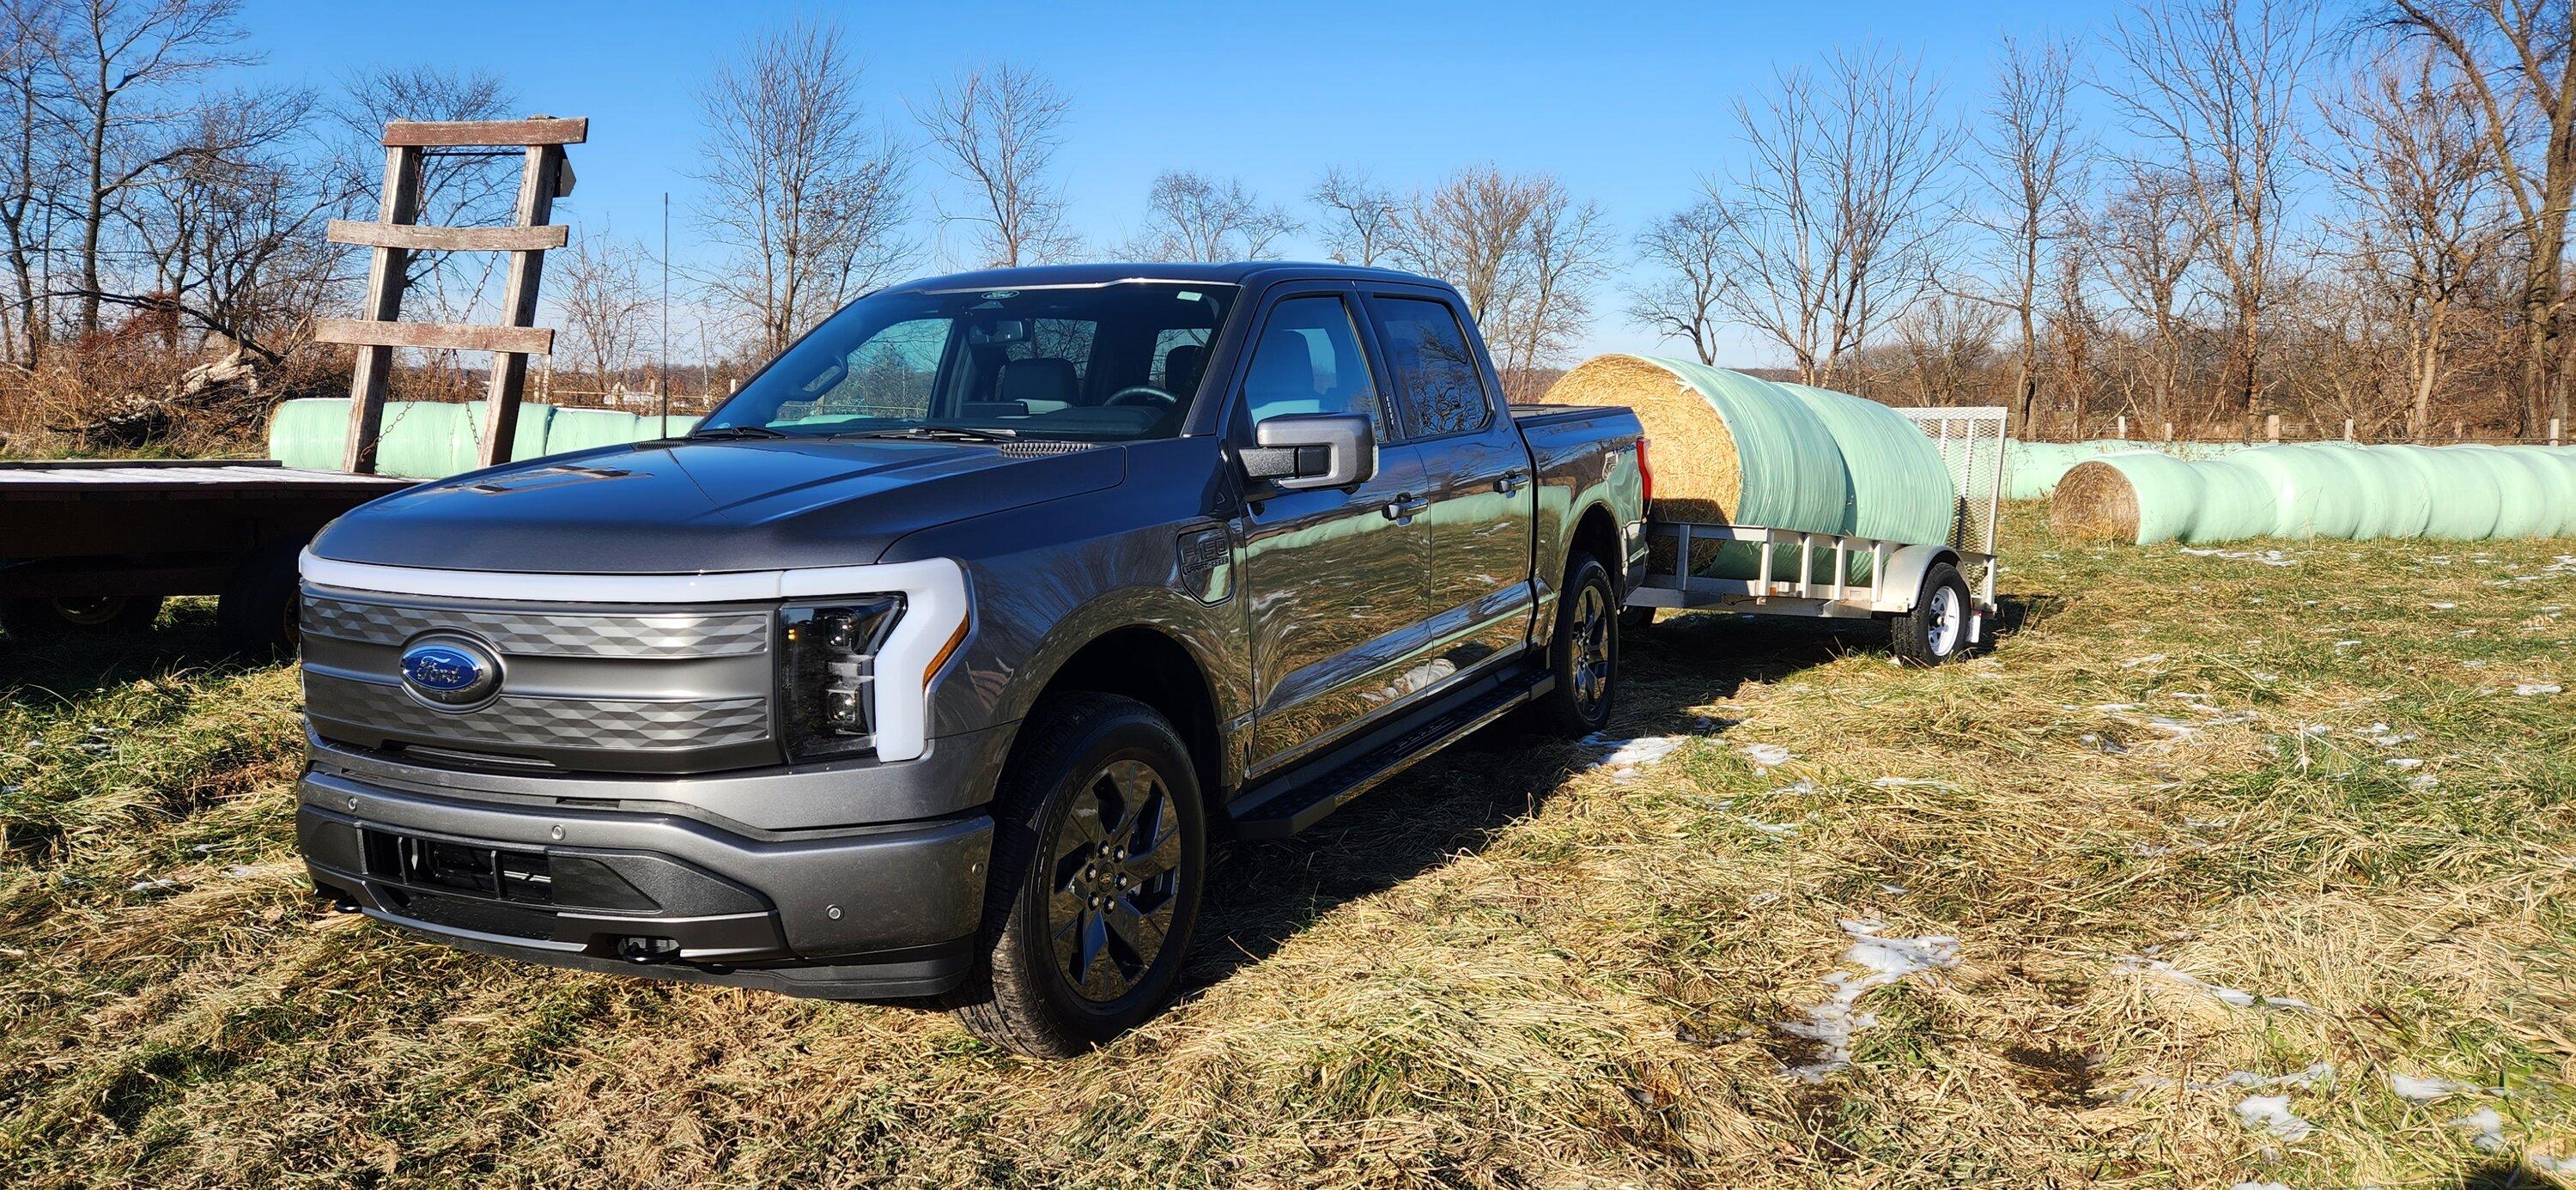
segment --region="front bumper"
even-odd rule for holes
[[[299,781],[298,841],[318,891],[354,903],[371,917],[427,933],[462,948],[582,969],[768,988],[792,994],[857,1000],[937,995],[963,979],[981,914],[993,822],[981,809],[925,821],[790,832],[730,829],[688,816],[579,798],[507,799],[404,787],[317,765]]]

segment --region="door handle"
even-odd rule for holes
[[[1527,472],[1513,470],[1504,473],[1496,479],[1494,485],[1496,492],[1505,495],[1512,495],[1527,478]]]
[[[1382,507],[1382,512],[1388,519],[1403,523],[1426,510],[1432,502],[1428,497],[1417,497],[1410,493],[1402,493]]]

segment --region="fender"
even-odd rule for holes
[[[1925,575],[1936,563],[1947,562],[1957,568],[1961,560],[1956,550],[1946,545],[1909,545],[1900,546],[1892,552],[1887,562],[1882,589],[1887,595],[1881,611],[1891,611],[1899,607],[1910,608],[1921,590]]]

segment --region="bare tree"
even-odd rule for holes
[[[1646,281],[1633,292],[1628,314],[1666,338],[1686,339],[1702,363],[1715,364],[1723,269],[1728,259],[1727,222],[1715,203],[1703,200],[1654,222],[1638,235],[1637,248],[1649,273]]]
[[[50,249],[41,229],[51,226],[49,204],[64,186],[63,162],[49,114],[42,109],[45,64],[61,17],[58,0],[9,0],[0,10],[0,102],[5,102],[9,124],[1,154],[0,234],[4,234],[15,298],[0,319],[0,329],[6,329],[17,361],[32,368],[40,360],[50,329],[51,294],[43,292],[40,258]]]
[[[342,80],[340,99],[330,112],[341,133],[335,163],[354,202],[349,217],[372,220],[386,155],[379,141],[386,124],[395,120],[466,121],[505,119],[516,111],[517,96],[499,76],[483,71],[459,72],[432,66],[390,66],[355,73]],[[463,154],[424,155],[415,178],[415,216],[422,224],[456,226],[506,223],[512,220],[522,170],[519,158]],[[437,277],[437,288],[478,286],[497,259],[488,253],[404,252],[404,284],[417,288]],[[448,312],[461,319],[465,310]]]
[[[1562,183],[1548,174],[1510,175],[1485,164],[1459,171],[1428,194],[1416,195],[1401,214],[1390,247],[1390,257],[1417,271],[1441,278],[1456,286],[1498,357],[1497,366],[1518,399],[1536,369],[1555,359],[1586,326],[1590,311],[1585,289],[1607,265],[1614,246],[1604,217],[1595,203],[1574,201]]]
[[[1334,261],[1366,267],[1375,265],[1389,251],[1402,215],[1395,195],[1361,171],[1332,167],[1308,194],[1308,199],[1325,212],[1320,229]]]
[[[2149,399],[2144,408],[2159,420],[2172,420],[2187,336],[2192,330],[2187,309],[2191,294],[2185,283],[2200,261],[2205,238],[2190,208],[2183,181],[2154,168],[2126,162],[2127,182],[2081,238],[2091,249],[2101,273],[2125,306],[2145,321]],[[2080,292],[2081,280],[2068,283]]]
[[[2076,85],[2074,46],[2064,40],[2045,40],[2029,46],[2006,35],[1988,108],[1979,173],[2001,210],[1987,227],[1999,239],[2003,266],[2002,303],[2012,316],[2020,341],[2014,359],[2015,378],[2011,400],[2017,426],[2032,424],[2040,369],[2039,300],[2044,286],[2043,259],[2051,242],[2065,232],[2068,195],[2081,189],[2090,144],[2080,134],[2071,101]]]
[[[150,184],[160,171],[193,155],[233,148],[166,133],[188,108],[167,92],[178,84],[223,67],[251,62],[250,56],[231,49],[244,36],[236,24],[239,0],[83,0],[70,6],[53,40],[48,108],[75,146],[78,182],[71,209],[79,236],[79,329],[92,334],[100,328],[103,238],[128,189]]]
[[[2336,143],[2316,159],[2363,218],[2343,222],[2342,242],[2356,278],[2396,312],[2411,378],[2408,429],[2419,437],[2430,427],[2433,395],[2442,373],[2445,342],[2458,302],[2484,275],[2501,245],[2507,227],[2499,206],[2497,161],[2484,135],[2473,90],[2453,73],[2445,72],[2432,51],[2404,61],[2385,56],[2358,80],[2319,105]]]
[[[1863,391],[1891,405],[1921,406],[1970,404],[1993,368],[1996,339],[2008,312],[1993,303],[1962,295],[1937,294],[1917,304],[1892,324],[1893,346],[1863,353],[1883,379]]]
[[[1144,232],[1130,243],[1131,252],[1146,260],[1204,262],[1265,258],[1278,240],[1296,231],[1300,226],[1282,207],[1264,203],[1238,179],[1220,181],[1193,171],[1167,171],[1157,176],[1149,192]]]
[[[1719,294],[1726,312],[1787,352],[1802,382],[1823,386],[1884,320],[1900,317],[1930,290],[1938,246],[1956,212],[1946,178],[1964,135],[1940,110],[1938,90],[1916,61],[1873,50],[1830,57],[1821,76],[1799,69],[1781,70],[1759,109],[1740,99],[1734,109],[1751,161],[1731,183],[1703,183],[1725,224],[1729,248]]]
[[[971,190],[962,212],[942,212],[943,219],[972,225],[982,262],[989,266],[1016,266],[1053,260],[1074,251],[1077,240],[1064,225],[1065,207],[1060,187],[1050,173],[1071,104],[1069,97],[1038,72],[1006,63],[967,71],[934,91],[930,101],[913,111],[947,173]]]
[[[114,214],[132,229],[133,265],[89,295],[100,301],[168,316],[160,320],[165,349],[179,349],[183,327],[210,334],[274,367],[285,359],[277,336],[302,327],[313,305],[330,286],[330,253],[321,242],[322,222],[352,197],[331,173],[307,169],[313,94],[298,88],[201,96],[188,134],[173,140],[181,151],[151,187],[138,190]]]
[[[2297,161],[2300,103],[2320,48],[2309,6],[2296,0],[2188,0],[2168,6],[2148,5],[2117,24],[2111,42],[2128,75],[2113,94],[2137,134],[2163,150],[2159,163],[2178,179],[2211,264],[2221,277],[2232,323],[2234,385],[2221,394],[2215,413],[2249,414],[2264,392],[2264,324],[2282,280],[2285,207]]]
[[[2521,433],[2531,433],[2546,407],[2553,418],[2566,419],[2568,408],[2559,326],[2567,296],[2562,275],[2571,205],[2576,205],[2576,53],[2571,53],[2571,11],[2561,0],[2394,0],[2398,26],[2430,38],[2450,59],[2480,109],[2484,137],[2516,211],[2524,252],[2524,281],[2522,286]]]
[[[644,336],[654,304],[645,281],[646,250],[604,228],[598,232],[575,237],[552,265],[554,298],[570,336],[572,353],[586,362],[592,382],[605,391],[633,361]]]
[[[751,313],[761,351],[774,355],[853,294],[883,283],[912,256],[915,246],[902,235],[906,165],[900,144],[869,131],[866,109],[859,98],[860,72],[837,25],[797,23],[752,40],[737,59],[721,64],[701,96],[706,133],[699,176],[708,189],[699,214],[710,238],[729,254],[710,287]]]

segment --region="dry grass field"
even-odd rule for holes
[[[1168,1186],[1601,1185],[2338,1187],[2563,1185],[2576,1164],[2576,704],[2576,544],[2279,543],[2223,553],[2063,546],[2023,507],[2007,525],[2015,630],[1994,653],[1934,672],[1893,668],[1878,631],[1684,617],[1632,639],[1621,735],[1678,738],[1621,752],[1507,738],[1472,740],[1294,841],[1239,848],[1221,868],[1184,1003],[1097,1055],[1049,1066],[985,1050],[935,1014],[561,973],[453,952],[307,906],[291,844],[291,787],[300,745],[293,671],[212,663],[210,611],[178,604],[157,631],[160,661],[102,646],[0,653],[0,1180],[13,1185],[599,1185],[796,1184]]]

